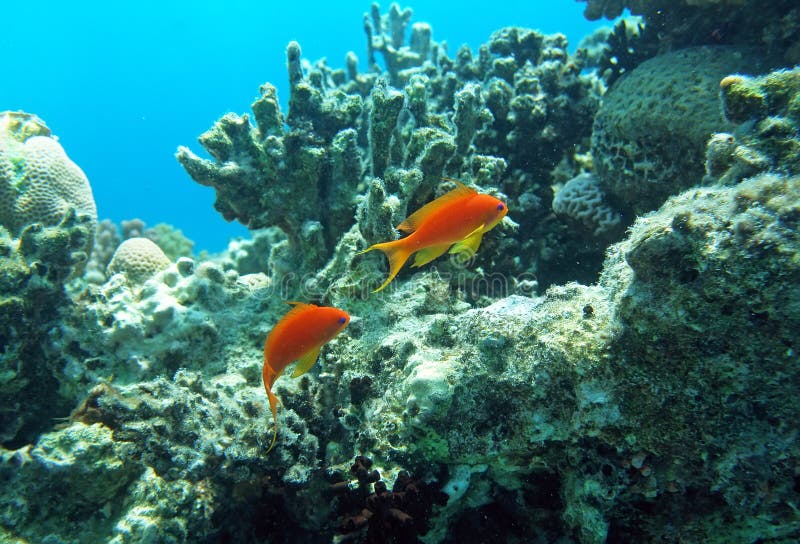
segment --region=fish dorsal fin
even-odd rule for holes
[[[418,227],[424,221],[443,206],[456,200],[477,194],[476,190],[466,186],[460,182],[447,178],[447,180],[456,183],[456,188],[427,204],[406,218],[396,229],[409,233],[414,232]]]
[[[296,301],[286,301],[286,304],[292,306],[292,309],[283,316],[282,320],[288,317],[304,311],[310,308],[315,307],[315,305]]]
[[[297,363],[291,376],[293,379],[307,372],[315,363],[319,355],[321,347],[314,348],[300,358]]]

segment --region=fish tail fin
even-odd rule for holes
[[[269,390],[267,390],[270,406],[272,412],[273,420],[273,437],[270,445],[266,453],[269,453],[273,448],[276,442],[277,436],[277,404],[278,400],[276,396]]]
[[[271,386],[278,377],[278,373],[275,373],[268,363],[265,362],[262,373],[265,387],[269,402],[273,418],[273,437],[270,445],[266,453],[269,453],[273,448],[276,442],[277,436],[277,408],[278,398],[271,390]]]
[[[376,289],[372,292],[378,292],[384,289],[394,278],[414,251],[410,248],[406,241],[411,237],[408,237],[397,240],[383,243],[375,244],[359,253],[366,253],[373,250],[380,250],[385,254],[389,262],[389,277]]]

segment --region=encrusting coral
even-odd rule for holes
[[[57,330],[62,316],[69,313],[71,303],[65,289],[67,283],[85,263],[85,249],[92,237],[94,226],[89,216],[77,216],[69,209],[60,224],[46,227],[36,222],[23,228],[18,238],[13,238],[5,227],[0,226],[0,352],[0,439],[3,444],[19,444],[30,440],[50,424],[49,418],[56,416],[70,405],[74,399],[64,398],[59,391],[59,379],[62,374],[49,339],[53,330]]]

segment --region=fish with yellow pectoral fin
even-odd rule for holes
[[[262,374],[273,417],[274,427],[273,439],[267,453],[274,447],[277,436],[277,397],[272,391],[272,386],[287,366],[294,361],[298,361],[291,377],[300,376],[309,370],[317,360],[321,347],[335,337],[348,325],[350,318],[347,312],[333,307],[324,307],[298,302],[288,302],[294,307],[279,320],[267,336],[264,347],[264,361]]]
[[[480,245],[483,235],[497,225],[508,212],[506,204],[491,195],[480,193],[455,180],[447,180],[456,182],[456,188],[427,204],[405,219],[397,228],[410,234],[398,240],[375,244],[360,253],[364,253],[374,250],[380,250],[387,256],[389,263],[389,276],[374,292],[382,291],[398,273],[410,256],[416,253],[413,267],[418,267],[428,263],[446,252],[474,254]]]

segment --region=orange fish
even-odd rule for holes
[[[374,292],[382,291],[397,274],[410,256],[416,253],[413,267],[419,267],[437,258],[446,252],[474,254],[480,245],[483,235],[499,223],[507,213],[507,206],[500,200],[487,194],[482,194],[454,180],[457,185],[456,188],[422,207],[403,221],[397,228],[410,234],[406,237],[397,240],[373,245],[359,253],[364,253],[378,249],[385,253],[389,261],[389,277]]]
[[[272,442],[267,452],[271,450],[275,444],[277,436],[277,398],[271,389],[276,380],[291,362],[298,360],[291,377],[300,376],[309,370],[317,360],[321,347],[340,333],[350,321],[350,316],[342,310],[331,307],[323,307],[297,302],[288,302],[294,307],[272,328],[265,341],[264,352],[263,379],[274,421],[274,432]]]

